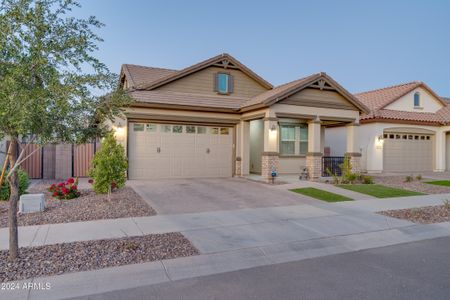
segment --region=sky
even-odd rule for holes
[[[107,26],[97,32],[104,38],[97,56],[114,72],[119,73],[121,64],[126,63],[174,69],[181,69],[221,53],[229,53],[266,80],[275,85],[284,83],[322,71],[331,76],[345,88],[354,93],[417,80],[425,82],[439,95],[450,98],[450,0],[401,0],[353,1],[349,0],[323,1],[244,1],[189,0],[181,1],[167,0],[163,1],[141,0],[79,0],[82,7],[73,12],[78,16],[95,16]]]

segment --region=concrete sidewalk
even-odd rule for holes
[[[18,284],[26,283],[41,284],[51,283],[51,290],[28,290],[0,291],[0,299],[63,299],[120,290],[183,279],[222,273],[262,266],[302,260],[311,258],[356,251],[442,237],[450,235],[450,222],[430,225],[414,225],[406,227],[381,231],[323,238],[299,242],[294,242],[207,254],[189,257],[109,268],[91,271],[64,274],[56,276],[36,278],[22,281]]]

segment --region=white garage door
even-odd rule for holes
[[[431,171],[433,168],[433,140],[431,135],[407,133],[384,133],[384,171],[401,172],[412,172]]]
[[[232,128],[215,126],[184,125],[178,124],[134,123],[130,123],[128,152],[129,160],[129,179],[179,178],[206,177],[232,177],[232,153],[233,135]]]

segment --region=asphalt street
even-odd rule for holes
[[[437,239],[324,257],[283,264],[279,264],[232,272],[165,283],[83,297],[78,299],[225,299],[387,299],[450,299],[450,237]]]

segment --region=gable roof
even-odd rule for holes
[[[254,97],[245,103],[243,105],[241,108],[248,108],[254,106],[269,106],[298,92],[308,87],[319,80],[322,79],[331,85],[334,89],[355,106],[363,112],[369,113],[369,109],[361,102],[324,72],[314,74],[291,82],[277,86],[271,90],[265,92]]]
[[[446,100],[446,98],[440,97],[424,83],[420,81],[411,82],[402,84],[374,90],[355,94],[356,97],[370,108],[370,113],[362,115],[360,118],[361,121],[377,121],[390,120],[410,122],[420,122],[428,124],[434,124],[438,125],[447,124],[450,122],[450,107]],[[412,91],[419,87],[423,88],[435,97],[444,106],[434,113],[424,112],[418,112],[402,111],[386,109],[385,107]]]
[[[421,87],[425,89],[437,99],[444,106],[448,104],[440,97],[430,88],[424,83],[420,81],[411,82],[388,87],[355,94],[358,99],[368,107],[369,107],[371,111],[383,109],[384,108],[415,89]]]
[[[131,64],[123,64],[121,68],[121,74],[125,75],[131,87],[135,87],[141,84],[151,82],[175,73],[179,71],[170,69],[150,67],[143,66]]]
[[[181,70],[163,77],[151,82],[139,84],[136,89],[151,90],[179,79],[206,68],[214,65],[221,62],[226,62],[232,64],[244,73],[256,81],[261,85],[267,89],[272,89],[273,87],[270,83],[265,80],[229,54],[223,53]]]

